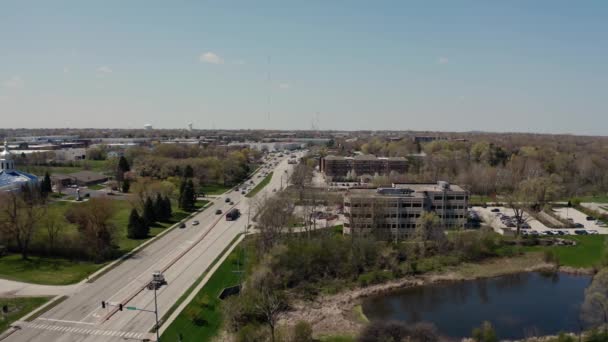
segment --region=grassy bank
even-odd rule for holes
[[[221,312],[221,301],[218,297],[224,288],[237,285],[239,281],[239,274],[235,272],[242,257],[243,250],[240,247],[246,242],[241,242],[241,245],[233,250],[194,298],[184,309],[162,335],[162,341],[178,341],[179,334],[183,336],[183,341],[208,341],[219,332],[222,323]]]
[[[47,302],[51,297],[28,297],[26,298],[0,298],[0,308],[7,304],[9,312],[6,319],[0,319],[0,333],[4,331],[14,322],[25,315]]]
[[[13,253],[0,258],[0,278],[24,282],[48,285],[64,285],[77,283],[104,266],[112,260],[102,263],[97,263],[90,261],[73,260],[69,258],[48,256],[30,256],[28,260],[23,260],[19,254]],[[119,256],[127,253],[164,231],[168,227],[169,227],[191,214],[175,207],[172,218],[169,222],[158,223],[151,227],[149,237],[145,239],[128,239],[127,233],[128,218],[132,207],[128,201],[114,200],[117,210],[111,221],[117,228],[116,243],[119,249]],[[70,202],[53,202],[49,209],[63,217],[70,206],[81,204]],[[74,236],[78,234],[77,227],[65,221],[62,234]],[[45,241],[44,229],[39,229],[33,240]],[[200,210],[208,201],[197,201],[196,208]]]
[[[267,185],[268,185],[273,176],[273,172],[270,172],[259,184],[246,195],[246,197],[252,197],[256,195],[259,192]]]
[[[205,194],[206,195],[219,195],[231,189],[231,187],[230,186],[226,186],[222,184],[211,184],[209,185],[205,185],[200,187],[199,190],[200,192]]]
[[[524,251],[533,252],[542,252],[550,250],[553,251],[558,259],[560,265],[578,268],[588,268],[596,266],[601,261],[602,257],[606,250],[606,237],[602,235],[587,235],[583,236],[567,236],[562,238],[577,241],[577,246],[542,246],[524,247]]]

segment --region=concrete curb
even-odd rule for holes
[[[217,270],[239,244],[246,236],[242,233],[237,240],[230,246],[212,268],[208,270],[207,274],[205,276],[201,281],[184,300],[162,324],[160,330],[160,335],[162,335],[171,324],[184,309],[194,298],[206,284],[210,278],[214,275]]]

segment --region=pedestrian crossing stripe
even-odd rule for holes
[[[88,335],[111,336],[116,337],[120,337],[132,339],[143,339],[148,334],[142,333],[126,331],[106,330],[81,328],[75,327],[55,325],[42,324],[38,323],[26,323],[21,325],[21,327],[27,327],[42,330],[46,330],[69,333]]]

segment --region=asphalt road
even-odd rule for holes
[[[19,330],[8,337],[5,341],[138,341],[148,338],[154,342],[155,336],[149,332],[154,325],[154,314],[149,312],[123,310],[115,312],[113,307],[101,308],[101,302],[119,303],[147,310],[154,310],[154,292],[143,287],[151,280],[152,271],[163,270],[168,283],[157,291],[158,306],[161,317],[210,265],[240,232],[244,231],[250,206],[259,196],[271,195],[274,188],[279,191],[281,184],[285,184],[292,166],[287,163],[287,157],[283,157],[275,168],[271,182],[253,198],[247,198],[239,192],[233,191],[214,200],[212,205],[191,219],[184,229],[176,228],[163,236],[92,283],[85,284],[63,302],[31,322],[22,322]],[[226,221],[223,215],[215,215],[216,210],[221,209],[225,214],[232,206],[224,201],[226,197],[230,198],[243,215],[236,221]],[[253,175],[252,179],[256,185],[264,178]],[[195,219],[201,223],[196,226],[191,225]]]

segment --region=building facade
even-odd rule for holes
[[[348,178],[354,178],[362,176],[386,175],[392,172],[399,173],[406,173],[408,164],[406,158],[400,157],[377,157],[373,155],[361,155],[353,157],[345,157],[331,155],[320,159],[320,171],[324,173],[326,177],[330,177],[334,180],[342,180]]]
[[[390,187],[386,187],[371,189],[349,189],[344,199],[344,208],[346,219],[344,230],[345,234],[358,233],[368,234],[373,232],[375,235],[389,238],[404,239],[412,235],[417,227],[417,221],[424,211],[436,213],[445,228],[463,227],[466,222],[468,209],[468,192],[457,185],[451,185],[446,182],[439,182],[435,184],[394,184]]]
[[[35,186],[38,182],[38,178],[35,176],[15,169],[15,164],[8,146],[6,140],[4,144],[4,150],[0,154],[0,191],[18,191],[25,185],[30,185]]]

